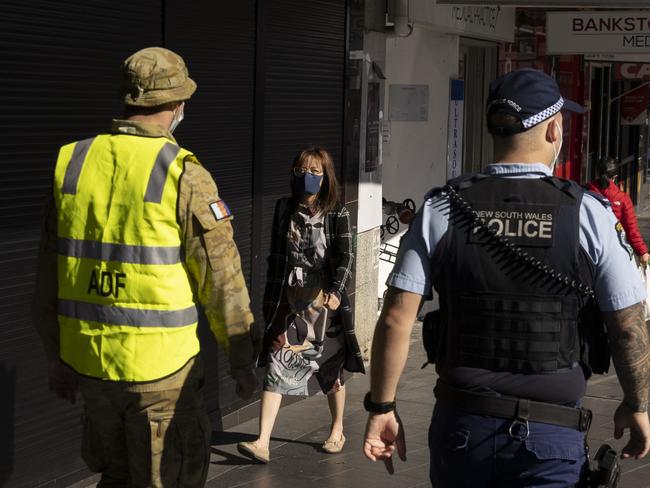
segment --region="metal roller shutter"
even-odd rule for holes
[[[165,9],[166,28],[165,33],[165,46],[181,54],[187,61],[191,77],[197,82],[198,89],[186,107],[186,117],[175,133],[180,144],[195,153],[202,163],[214,176],[221,197],[227,202],[235,217],[233,223],[237,245],[241,256],[243,270],[250,288],[251,261],[254,100],[255,50],[255,0],[241,0],[225,3],[203,0],[192,2],[190,9],[183,2],[166,2]],[[201,323],[202,348],[206,372],[206,401],[210,411],[225,414],[245,404],[234,394],[234,383],[228,373],[228,364],[225,357],[218,348],[206,323]]]
[[[176,0],[97,0],[91,3],[80,0],[6,0],[0,3],[0,110],[0,148],[5,159],[0,168],[0,260],[2,264],[0,312],[0,444],[0,486],[61,486],[88,474],[79,456],[81,406],[71,408],[48,392],[45,359],[30,321],[30,304],[44,199],[49,189],[57,150],[61,145],[109,129],[110,119],[121,115],[121,102],[117,96],[120,64],[127,55],[145,46],[162,44],[183,54],[200,89],[187,107],[187,117],[176,133],[181,144],[195,152],[216,179],[221,194],[235,212],[235,233],[251,295],[260,304],[274,201],[288,192],[289,165],[298,148],[313,141],[331,149],[336,165],[341,165],[346,6],[344,0],[244,0],[236,2],[193,2],[191,9]],[[207,361],[207,398],[209,408],[225,414],[244,405],[235,398],[224,359],[211,339],[203,341]],[[256,8],[261,14],[256,31]]]
[[[129,53],[140,47],[162,43],[162,0],[127,1],[39,0],[28,1],[4,0],[0,5],[0,108],[2,115],[0,126],[0,150],[3,156],[0,168],[0,260],[2,272],[0,276],[0,392],[0,486],[34,486],[49,481],[51,485],[64,485],[86,468],[79,457],[80,435],[80,407],[72,408],[48,392],[46,363],[40,342],[31,325],[30,306],[34,280],[34,268],[45,197],[49,189],[58,146],[109,129],[111,118],[121,115],[121,103],[117,96],[120,63]]]
[[[270,234],[274,208],[277,199],[290,193],[289,184],[290,166],[297,151],[309,143],[321,144],[331,152],[339,174],[342,154],[346,28],[346,2],[342,0],[273,0],[265,13],[264,54],[264,100],[263,151],[256,163],[263,165],[261,230],[262,234],[259,264],[265,271],[266,260],[270,247]],[[261,303],[262,286],[257,289],[257,303]]]

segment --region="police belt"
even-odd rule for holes
[[[584,408],[573,408],[544,402],[540,402],[514,397],[493,395],[455,388],[442,382],[438,381],[434,391],[437,401],[441,403],[458,409],[470,414],[483,415],[513,420],[521,422],[538,422],[572,428],[582,432],[588,432],[592,417],[592,412]]]

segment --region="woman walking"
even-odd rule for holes
[[[345,398],[343,368],[349,372],[365,372],[354,330],[353,317],[346,290],[351,274],[353,255],[348,210],[339,203],[337,181],[331,156],[323,147],[311,146],[297,153],[292,166],[290,180],[292,197],[280,199],[276,205],[272,229],[272,242],[263,307],[266,327],[262,352],[258,365],[268,367],[262,393],[258,440],[237,444],[240,452],[266,464],[270,460],[269,441],[283,395],[307,395],[326,394],[331,415],[330,432],[322,447],[325,452],[336,453],[342,450],[346,440],[343,431],[343,417]]]
[[[637,256],[641,265],[646,266],[650,257],[647,246],[643,239],[639,230],[633,204],[629,196],[619,188],[615,181],[618,175],[618,166],[615,159],[611,157],[601,159],[597,168],[598,178],[589,183],[589,190],[600,193],[609,200],[612,205],[613,212],[621,224],[629,243]]]

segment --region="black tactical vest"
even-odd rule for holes
[[[513,257],[487,233],[479,231],[456,205],[450,205],[449,229],[435,250],[437,267],[432,272],[434,286],[439,295],[444,334],[437,363],[442,377],[447,368],[468,367],[517,373],[552,373],[581,359],[581,344],[578,328],[578,317],[589,300],[569,287],[564,287],[544,273]],[[579,244],[579,210],[584,190],[575,183],[552,177],[530,179],[475,175],[458,178],[450,183],[457,192],[478,214],[488,226],[529,255],[540,260],[556,272],[590,287],[593,283],[593,267]]]

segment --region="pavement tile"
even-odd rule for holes
[[[327,488],[344,487],[391,487],[410,488],[418,485],[427,486],[429,454],[427,443],[427,430],[432,410],[433,398],[432,390],[435,379],[433,368],[423,371],[418,370],[423,361],[423,352],[414,347],[414,352],[409,359],[409,365],[414,364],[405,372],[404,381],[398,393],[400,412],[407,432],[408,462],[395,461],[396,473],[392,476],[388,475],[383,464],[370,462],[362,455],[362,442],[367,416],[362,406],[362,400],[368,388],[368,376],[356,375],[346,382],[347,394],[344,427],[347,440],[343,453],[330,455],[320,451],[320,446],[328,434],[330,417],[326,399],[322,396],[312,397],[282,408],[273,431],[271,447],[271,461],[269,465],[253,464],[236,451],[236,442],[252,439],[257,432],[257,419],[250,420],[222,433],[215,433],[209,487],[285,487],[304,483],[314,486]]]

